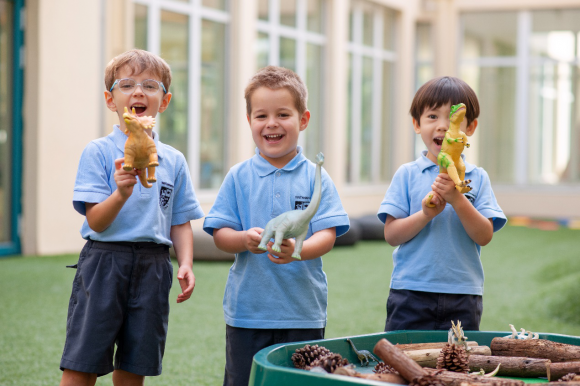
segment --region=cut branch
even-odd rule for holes
[[[560,343],[542,339],[535,339],[525,340],[497,337],[492,340],[490,347],[491,347],[492,355],[497,356],[506,356],[550,359],[553,362],[561,362],[580,361],[580,346]]]
[[[548,366],[550,370],[548,380],[551,381],[556,381],[567,374],[572,373],[580,374],[580,362],[560,362],[558,363],[552,363]]]
[[[374,353],[380,357],[385,363],[397,370],[402,377],[409,382],[426,375],[426,371],[418,364],[397,347],[387,340],[383,338],[374,346]]]
[[[500,363],[501,365],[497,375],[501,376],[520,377],[528,378],[545,377],[547,376],[547,367],[552,362],[548,359],[529,358],[519,357],[495,356],[473,355],[469,355],[469,363],[470,371],[478,371],[482,369],[487,373],[492,372]]]
[[[404,350],[404,353],[408,355],[412,359],[417,362],[420,366],[425,367],[435,368],[437,363],[437,359],[441,352],[442,347],[440,348],[431,348],[416,350]],[[491,356],[491,349],[487,346],[472,346],[469,354],[470,356],[477,355],[482,355]]]

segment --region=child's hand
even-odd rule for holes
[[[257,247],[261,241],[261,235],[264,229],[257,227],[248,229],[245,233],[244,238],[244,245],[247,250],[255,254],[261,254],[266,253]]]
[[[284,239],[280,247],[281,252],[276,252],[271,249],[273,242],[269,242],[267,246],[268,246],[268,257],[273,263],[278,264],[288,264],[297,260],[291,257],[294,252],[295,246],[295,239]]]
[[[437,192],[431,191],[426,195],[422,201],[422,208],[424,215],[431,219],[438,215],[438,214],[442,212],[446,205],[446,203]],[[430,207],[426,205],[426,202],[429,197],[431,197],[431,203],[435,207]]]
[[[440,173],[437,177],[435,181],[432,186],[433,191],[436,193],[446,201],[452,205],[454,205],[455,201],[461,196],[461,193],[455,188],[455,184],[451,178],[447,173]]]
[[[115,168],[114,179],[117,186],[117,189],[122,198],[126,200],[130,197],[133,191],[133,187],[137,184],[137,177],[136,179],[137,170],[125,171],[121,166],[124,161],[124,158],[120,158],[115,160]]]
[[[183,302],[189,299],[191,296],[195,286],[195,277],[191,268],[186,265],[182,265],[179,269],[177,275],[182,292],[178,295],[177,299],[177,303]]]

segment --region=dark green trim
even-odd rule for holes
[[[22,120],[23,89],[24,85],[23,79],[24,75],[21,54],[24,44],[24,34],[21,23],[21,15],[24,8],[24,0],[12,0],[14,5],[13,26],[14,30],[13,51],[13,95],[12,118],[13,125],[12,142],[12,184],[11,199],[12,203],[11,218],[11,232],[12,238],[10,242],[0,244],[0,256],[12,255],[21,253],[21,245],[19,231],[19,220],[22,209],[22,171],[23,138],[22,133],[23,129]]]

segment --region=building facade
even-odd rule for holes
[[[253,155],[254,148],[246,118],[243,92],[249,78],[260,68],[271,63],[293,69],[305,80],[309,90],[310,127],[302,134],[301,145],[309,159],[321,150],[326,156],[325,168],[333,178],[348,214],[355,217],[376,212],[397,166],[415,159],[423,148],[419,137],[415,138],[408,112],[415,90],[430,77],[449,74],[465,79],[479,95],[482,112],[472,146],[464,152],[470,161],[487,169],[499,202],[506,214],[556,218],[580,218],[580,97],[580,0],[490,0],[483,2],[455,0],[0,0],[0,254],[52,254],[78,251],[83,243],[78,232],[83,220],[71,205],[76,170],[82,149],[91,140],[110,133],[116,116],[106,109],[103,98],[105,66],[112,57],[131,48],[142,48],[161,55],[173,68],[172,101],[168,110],[157,117],[160,139],[182,151],[188,160],[196,191],[206,213],[210,209],[225,174],[231,166]],[[195,233],[201,232],[201,220],[193,224]]]

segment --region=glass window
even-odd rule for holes
[[[289,1],[269,0],[259,0],[258,7],[259,16],[258,25],[258,34],[256,51],[258,69],[268,65],[278,65],[293,70],[302,78],[309,91],[308,108],[311,114],[309,126],[300,136],[299,143],[306,157],[313,160],[317,153],[323,150],[323,124],[322,119],[323,115],[321,90],[323,86],[323,65],[325,37],[322,33],[325,1],[321,0],[293,0]],[[278,10],[278,14],[267,14]]]
[[[227,160],[226,149],[227,108],[226,87],[226,44],[229,15],[223,11],[227,6],[227,0],[206,0],[193,2],[187,7],[180,7],[180,11],[164,9],[164,3],[157,0],[140,0],[135,6],[135,45],[153,52],[158,52],[170,65],[172,72],[172,82],[169,90],[173,96],[167,110],[157,117],[158,121],[157,130],[161,140],[182,152],[187,158],[195,188],[208,189],[218,189],[223,180]],[[154,42],[148,41],[146,36],[157,36]],[[150,23],[146,22],[149,17],[160,17]],[[158,12],[152,12],[156,8],[160,8]],[[207,12],[207,8],[212,8],[212,12]],[[147,31],[150,26],[154,31]]]
[[[189,16],[166,11],[161,11],[161,28],[160,32],[161,44],[160,56],[170,65],[172,73],[172,82],[169,90],[172,94],[172,99],[166,111],[157,117],[159,123],[157,127],[162,141],[174,147],[185,155],[188,154],[187,140],[188,134],[188,108],[189,92],[188,88],[189,78],[188,56],[189,48]]]
[[[529,72],[529,99],[528,178],[531,183],[552,184],[563,182],[580,182],[580,158],[578,154],[580,134],[580,127],[576,121],[580,111],[578,101],[578,34],[580,23],[580,9],[536,11],[532,13],[532,30],[530,36],[529,46],[532,57]]]
[[[510,56],[515,56],[517,51],[517,12],[482,12],[480,13],[470,13],[462,15],[461,19],[463,27],[463,46],[461,51],[463,58],[495,57]]]
[[[134,31],[135,47],[141,49],[146,50],[148,45],[147,42],[147,23],[148,7],[140,4],[134,4],[134,12],[135,18]]]
[[[224,81],[225,65],[225,37],[226,31],[225,24],[204,20],[202,24],[202,60],[201,83],[201,97],[200,154],[200,188],[215,188],[221,185],[225,171],[224,156],[225,144],[225,134],[223,130],[226,124],[225,120],[226,112],[224,103],[225,99],[225,85]]]
[[[348,85],[349,89],[347,114],[348,124],[347,129],[348,143],[347,181],[352,184],[366,184],[386,182],[392,177],[392,164],[390,157],[393,108],[394,100],[393,95],[396,52],[391,50],[385,50],[385,47],[395,47],[394,39],[397,13],[393,10],[363,1],[353,1],[351,11],[350,41],[348,47],[350,58]]]

